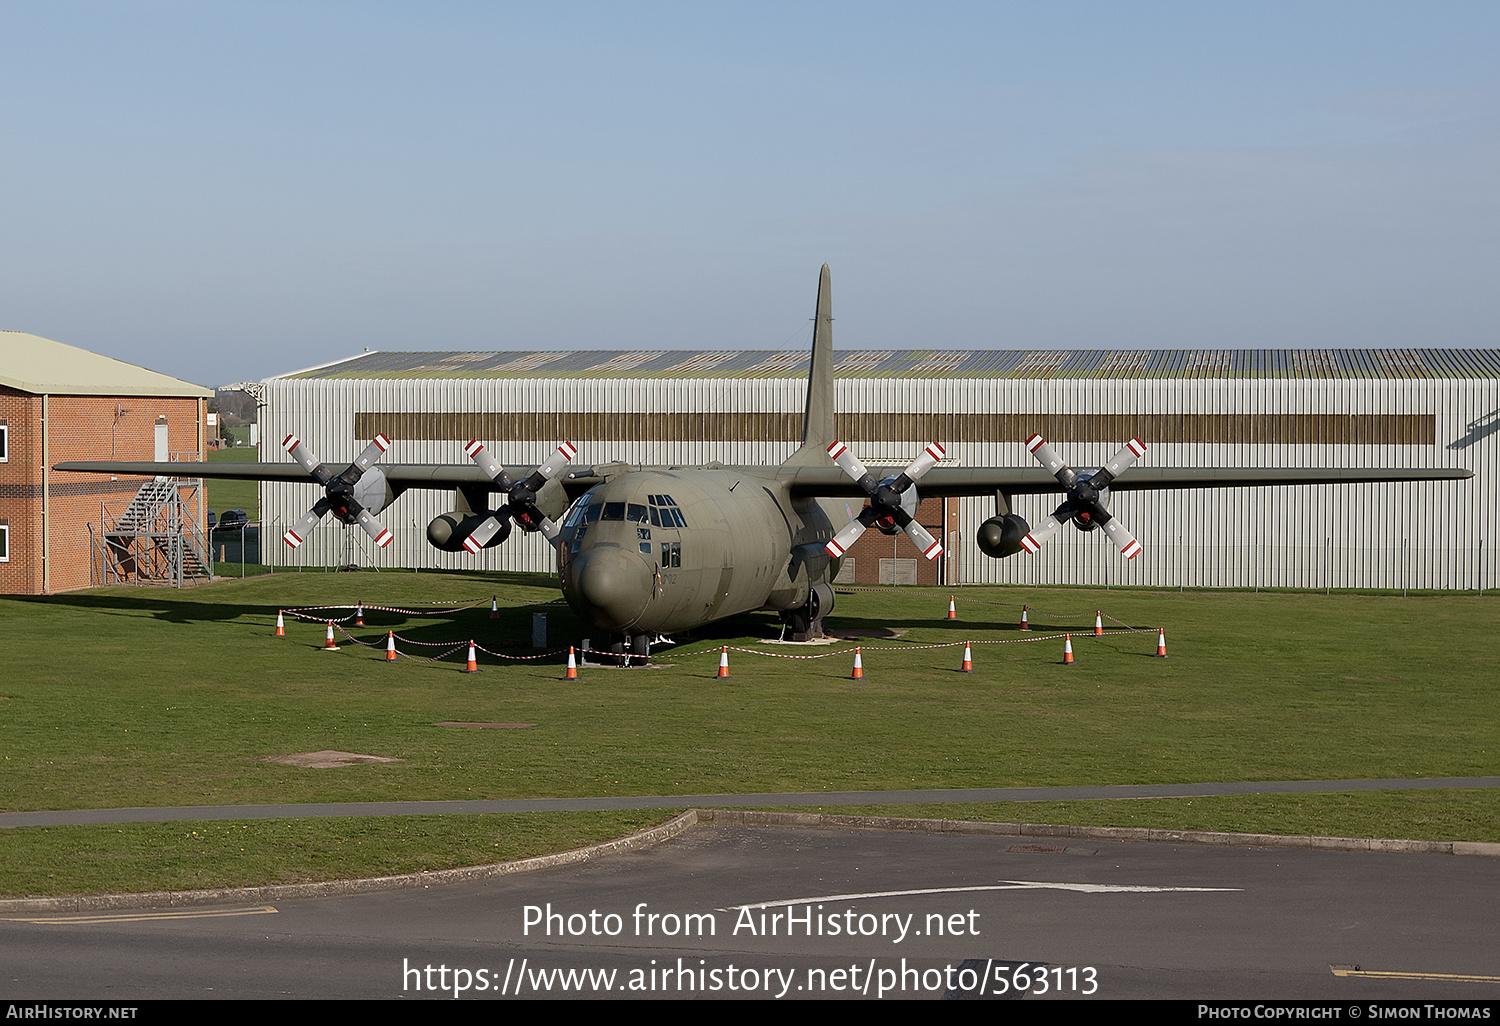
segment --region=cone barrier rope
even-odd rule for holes
[[[465,668],[462,672],[469,673],[476,673],[480,671],[477,665],[475,646],[473,640],[470,640],[468,649],[467,664]]]
[[[354,626],[365,626],[364,616],[362,603],[357,605]]]
[[[573,680],[578,678],[578,673],[574,647],[570,646],[568,656],[566,674],[565,679]]]
[[[338,651],[340,647],[336,645],[334,635],[333,623],[331,620],[327,622],[327,630],[323,650],[328,651]]]
[[[1164,628],[1160,628],[1155,657],[1168,658],[1164,633]]]
[[[728,657],[728,646],[724,646],[721,652],[721,656],[717,674],[717,679],[730,679]]]
[[[1018,630],[1029,630],[1030,626],[1028,620],[1028,614],[1027,607],[1023,605],[1019,627]]]
[[[861,647],[856,647],[855,651],[852,671],[850,679],[858,680],[863,679],[864,675],[862,666],[861,651]]]
[[[1070,666],[1075,665],[1074,653],[1071,643],[1071,635],[1065,635],[1065,641],[1064,658],[1063,662],[1065,666]]]
[[[955,600],[954,596],[950,596],[950,601],[947,615],[947,619],[952,620],[956,620],[957,618]]]
[[[285,629],[282,609],[278,611],[274,637],[285,637]]]
[[[1102,611],[1096,611],[1096,620],[1094,628],[1094,632],[1095,636],[1102,636],[1104,632],[1102,621]]]
[[[385,659],[386,662],[397,662],[397,655],[393,631],[389,631],[388,635]]]
[[[492,596],[492,607],[490,615],[490,619],[498,619],[499,617],[497,600],[497,596]]]
[[[972,657],[970,643],[966,640],[962,663],[961,672],[969,673],[973,672]]]

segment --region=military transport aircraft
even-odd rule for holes
[[[864,466],[834,434],[834,389],[829,268],[820,275],[802,444],[781,466],[721,466],[687,469],[605,464],[567,471],[577,449],[566,441],[538,468],[505,468],[475,439],[464,448],[471,464],[376,466],[391,442],[379,434],[342,473],[318,460],[306,443],[291,435],[283,443],[293,463],[198,464],[197,477],[317,481],[326,493],[283,538],[293,548],[330,512],[347,525],[358,524],[382,547],[393,537],[376,516],[408,488],[454,489],[456,508],[428,524],[427,540],[440,550],[477,552],[506,541],[513,527],[542,534],[555,546],[563,595],[581,618],[612,637],[614,652],[646,656],[652,637],[680,632],[747,611],[779,612],[796,641],[817,637],[835,599],[832,582],[844,551],[870,526],[891,535],[904,531],[930,560],[943,548],[915,519],[918,481],[928,496],[996,495],[998,513],[979,526],[977,544],[994,559],[1037,550],[1066,523],[1086,532],[1100,527],[1128,559],[1143,547],[1108,511],[1110,493],[1118,490],[1457,479],[1473,476],[1462,469],[1336,469],[1140,468],[1121,480],[1147,449],[1133,438],[1101,469],[1081,473],[1070,469],[1039,434],[1026,443],[1039,468],[940,467],[945,450],[934,441],[906,468]],[[181,476],[184,464],[68,462],[56,470]],[[1061,488],[1065,500],[1033,527],[1009,507],[1013,495],[1055,492]],[[868,500],[856,518],[846,512],[849,497]]]

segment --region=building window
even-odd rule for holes
[[[8,422],[4,421],[0,421],[0,462],[8,462]]]
[[[8,562],[10,558],[9,555],[9,530],[8,521],[0,521],[0,562]]]

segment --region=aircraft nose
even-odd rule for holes
[[[576,557],[570,565],[569,572],[576,601],[584,606],[580,611],[601,628],[620,631],[628,629],[640,619],[653,592],[654,583],[651,570],[637,553],[611,546],[592,548]]]

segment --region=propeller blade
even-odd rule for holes
[[[863,523],[861,519],[856,518],[842,529],[825,545],[825,549],[833,558],[840,558],[848,548],[854,544],[865,531],[867,525]]]
[[[1137,438],[1133,438],[1090,479],[1099,488],[1107,487],[1117,477],[1136,463],[1146,453],[1146,446]]]
[[[331,506],[330,500],[325,495],[295,524],[284,533],[283,540],[288,546],[295,549],[307,538],[311,531],[328,511]]]
[[[541,476],[545,480],[549,480],[556,476],[576,455],[578,449],[569,442],[565,441],[560,444],[555,452],[542,464],[537,469],[536,474]]]
[[[283,446],[290,456],[321,484],[326,485],[332,475],[325,472],[321,477],[317,472],[321,465],[316,456],[306,444],[294,434],[290,434],[283,440]]]
[[[1048,516],[1038,523],[1021,541],[1021,547],[1031,554],[1037,553],[1042,545],[1048,540],[1062,527],[1065,521],[1059,519],[1057,513],[1065,512],[1068,504],[1064,504],[1057,512]]]
[[[465,447],[464,451],[480,468],[483,472],[499,485],[507,494],[514,485],[502,466],[488,451],[483,444],[475,440],[471,440]]]
[[[858,460],[845,444],[836,440],[828,449],[829,456],[849,477],[859,483],[866,492],[873,494],[875,483],[867,468]]]
[[[360,474],[367,470],[387,451],[391,444],[389,439],[381,433],[378,433],[356,459],[352,466],[357,469]]]
[[[464,547],[472,554],[478,554],[485,546],[501,529],[502,525],[496,517],[491,516],[478,526],[463,543]]]
[[[379,548],[386,548],[394,539],[393,533],[383,526],[377,518],[366,509],[361,506],[356,515],[356,521],[376,543]]]
[[[943,546],[932,537],[914,518],[904,526],[905,533],[928,560],[933,560],[943,553]]]
[[[549,519],[543,518],[539,526],[540,531],[549,543],[555,542],[561,531],[559,526]]]
[[[942,459],[947,455],[945,450],[939,443],[930,443],[924,450],[902,473],[892,484],[899,491],[904,492],[907,487],[918,480]]]
[[[1112,518],[1101,525],[1110,539],[1127,559],[1133,559],[1143,551],[1143,547],[1127,529],[1121,524],[1117,518]]]
[[[1065,489],[1071,491],[1077,482],[1077,475],[1055,452],[1040,434],[1035,434],[1026,442],[1026,447],[1047,470],[1055,476]]]

